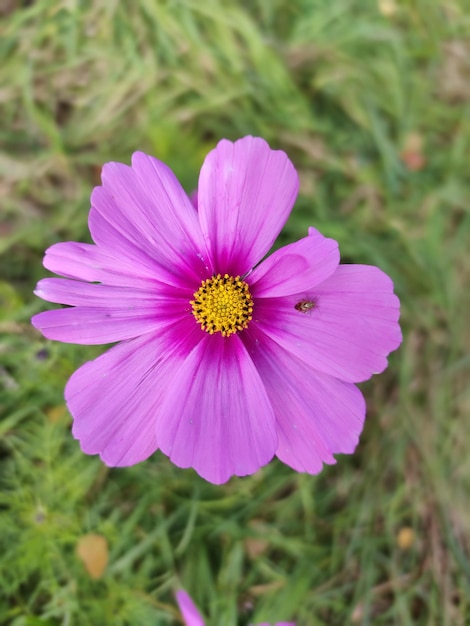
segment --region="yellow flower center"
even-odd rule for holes
[[[192,307],[192,312],[196,320],[200,324],[202,329],[212,335],[217,332],[221,333],[223,337],[227,337],[246,328],[252,318],[253,302],[248,286],[239,276],[235,277],[227,275],[218,275],[204,281],[194,295],[194,299],[190,303]]]

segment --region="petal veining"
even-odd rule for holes
[[[356,386],[317,371],[280,347],[270,339],[258,332],[251,335],[251,342],[248,348],[264,383],[275,410],[279,439],[279,443],[276,454],[281,460],[296,470],[315,474],[321,471],[323,464],[335,464],[334,453],[351,453],[355,450],[365,417],[365,404],[363,396]]]
[[[254,137],[246,137],[233,143],[227,140],[220,141],[215,149],[208,154],[201,169],[198,187],[198,210],[201,226],[211,251],[216,272],[228,273],[232,275],[243,275],[258,263],[269,250],[286,221],[290,213],[298,192],[298,177],[295,169],[284,152],[272,150],[264,140]]]
[[[128,339],[153,331],[168,324],[167,319],[163,323],[158,318],[153,310],[141,310],[135,311],[131,309],[117,308],[110,310],[98,308],[73,307],[42,312],[34,316],[31,321],[34,327],[41,331],[46,338],[67,343],[90,345],[95,345],[111,343]]]
[[[111,252],[105,252],[96,245],[76,242],[60,242],[47,248],[43,262],[45,268],[52,272],[65,277],[77,280],[102,283],[124,287],[142,286],[155,288],[159,279],[158,268],[155,264],[149,268],[140,264],[138,258],[126,261],[113,257]]]
[[[39,281],[34,292],[39,297],[47,301],[72,306],[100,307],[108,309],[113,308],[120,308],[124,305],[131,310],[156,306],[170,310],[177,305],[183,306],[192,295],[191,289],[177,289],[165,285],[156,290],[155,284],[147,284],[143,287],[110,285],[104,284],[95,284],[60,278],[47,278]]]
[[[131,167],[118,163],[107,163],[103,168],[102,185],[93,191],[89,225],[94,241],[104,249],[125,259],[140,255],[159,265],[167,274],[167,281],[182,274],[199,278],[211,271],[197,214],[187,195],[169,168],[157,159],[139,152],[133,155]]]
[[[272,459],[277,443],[273,409],[255,366],[237,334],[228,338],[207,335],[201,331],[202,340],[191,353],[179,371],[175,372],[171,388],[165,398],[157,425],[157,438],[161,449],[179,467],[192,467],[203,477],[216,484],[225,483],[232,475],[243,476],[252,473]]]
[[[154,431],[158,412],[166,391],[172,383],[173,375],[192,346],[190,328],[184,323],[179,323],[172,332],[165,335],[150,334],[118,344],[94,360],[86,363],[75,372],[68,382],[65,391],[66,402],[74,419],[72,433],[79,440],[82,450],[88,454],[98,454],[108,466],[123,466],[136,464],[149,456],[159,447]]]

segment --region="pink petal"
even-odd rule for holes
[[[135,309],[131,306],[127,308],[115,308],[111,309],[76,307],[46,311],[33,316],[31,322],[34,327],[41,331],[46,338],[63,342],[90,345],[106,344],[136,337],[143,334],[151,332],[168,325],[169,321],[165,316],[163,320],[156,314],[155,306],[149,308],[140,308]]]
[[[134,153],[131,167],[115,162],[104,165],[102,176],[103,186],[95,188],[92,194],[92,209],[90,213],[89,225],[94,241],[101,247],[127,262],[135,258],[144,258],[146,268],[150,262],[159,267],[166,276],[165,281],[178,285],[181,274],[198,279],[211,273],[205,244],[199,224],[197,213],[186,194],[169,168],[158,160],[142,153]]]
[[[178,274],[159,263],[158,255],[152,251],[151,246],[139,245],[130,241],[131,227],[129,227],[127,233],[122,234],[99,213],[93,206],[89,213],[88,226],[93,239],[109,256],[113,255],[118,264],[132,267],[133,274],[141,274],[145,277],[170,285],[179,286],[189,279],[186,273],[182,268]],[[94,202],[99,195],[99,207],[105,206],[107,197],[110,205],[114,204],[114,199],[108,199],[107,191],[96,187],[91,197]],[[110,208],[111,213],[117,212],[114,208]]]
[[[233,475],[244,476],[252,473],[271,460],[277,445],[277,438],[273,410],[263,384],[251,359],[237,334],[228,338],[206,335],[189,356],[180,371],[175,371],[171,386],[165,398],[157,425],[157,438],[161,449],[177,465],[184,468],[192,467],[205,479],[216,484],[224,483]]]
[[[34,293],[45,300],[75,306],[71,309],[61,309],[40,313],[32,318],[32,324],[48,338],[67,342],[85,344],[102,344],[132,338],[173,324],[179,319],[189,316],[190,301],[192,294],[191,290],[180,290],[164,285],[152,285],[145,289],[85,283],[68,279],[51,278],[40,280]]]
[[[178,605],[183,617],[186,626],[204,626],[204,621],[200,613],[189,595],[183,590],[179,590],[175,595]]]
[[[215,271],[237,275],[244,275],[268,252],[287,219],[290,213],[298,192],[298,176],[292,164],[284,152],[271,150],[266,142],[260,138],[246,137],[234,143],[227,140],[220,141],[215,149],[208,154],[201,169],[198,188],[198,208],[201,226],[212,252]]]
[[[338,266],[339,260],[339,253],[337,241],[326,238],[316,231],[315,235],[311,235],[278,250],[266,258],[250,275],[248,281],[251,286],[251,292],[254,297],[278,297],[298,293],[303,290],[310,289],[330,276]]]
[[[399,314],[399,300],[393,293],[393,284],[390,278],[376,267],[359,265],[340,265],[332,276],[312,289],[294,296],[267,300],[259,299],[256,304],[256,322],[262,331],[291,353],[312,367],[348,382],[358,382],[368,379],[372,374],[382,372],[387,366],[387,355],[401,344],[402,336],[398,322]],[[295,308],[302,301],[314,302],[314,307],[307,311],[300,311]]]
[[[55,273],[69,278],[92,282],[101,282],[110,285],[118,285],[124,287],[157,285],[155,270],[147,271],[135,258],[131,262],[124,262],[113,257],[111,253],[106,253],[95,245],[75,242],[63,242],[55,244],[46,250],[43,263],[46,268]]]
[[[110,309],[121,308],[125,305],[132,310],[139,310],[146,309],[160,312],[165,309],[169,312],[176,308],[184,309],[193,295],[192,289],[180,290],[167,286],[146,285],[146,288],[127,286],[114,286],[86,283],[73,280],[57,278],[47,278],[39,281],[34,292],[37,296],[47,301],[72,306],[96,307]]]
[[[74,419],[72,434],[80,441],[82,450],[88,454],[98,454],[108,466],[128,466],[144,460],[157,449],[155,426],[160,405],[168,387],[172,384],[174,373],[187,353],[190,330],[187,325],[181,323],[164,336],[148,335],[118,344],[96,359],[85,364],[74,373],[68,382],[65,391],[66,402]]]
[[[362,395],[355,385],[341,381],[328,375],[319,373],[280,347],[274,342],[257,331],[249,334],[252,345],[248,347],[267,390],[276,414],[279,443],[276,454],[282,461],[298,471],[315,474],[321,471],[323,464],[335,464],[334,453],[351,453],[355,450],[365,417],[365,403]]]

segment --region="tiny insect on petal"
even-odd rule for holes
[[[312,300],[301,300],[295,305],[295,309],[302,312],[306,312],[310,311],[315,308],[316,304],[316,302]]]

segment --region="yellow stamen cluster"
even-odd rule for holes
[[[194,294],[194,299],[190,302],[193,314],[202,329],[212,335],[217,332],[221,333],[223,337],[227,337],[246,328],[252,318],[253,302],[248,286],[239,276],[235,277],[218,274],[211,278],[203,281],[200,287]]]

